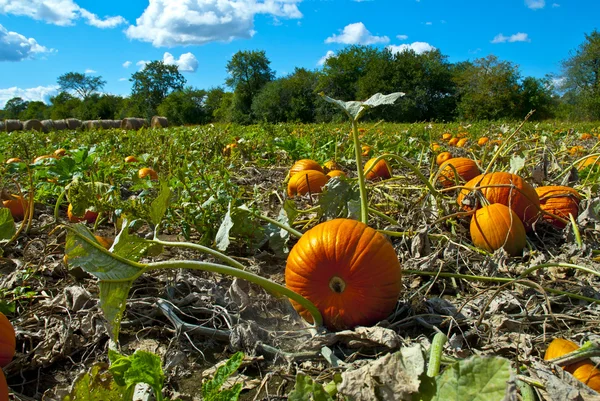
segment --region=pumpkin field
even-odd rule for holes
[[[375,96],[365,103],[330,101],[344,110],[349,121],[335,124],[205,125],[132,130],[92,128],[49,132],[21,131],[0,134],[0,177],[3,205],[0,212],[0,359],[10,396],[0,372],[0,400],[112,400],[131,399],[142,400],[600,400],[600,347],[600,124],[547,121],[394,124],[360,119],[370,108],[395,101],[395,96]]]

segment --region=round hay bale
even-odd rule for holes
[[[55,130],[66,130],[67,128],[67,124],[66,120],[62,119],[60,120],[53,120],[53,125]]]
[[[166,117],[160,116],[153,116],[151,122],[151,127],[154,128],[167,128],[168,126],[168,121]]]
[[[78,119],[70,118],[68,119],[66,119],[66,124],[68,129],[73,130],[75,130],[82,126],[82,121]]]
[[[117,128],[117,129],[121,127],[121,124],[122,120],[112,120],[112,128]]]
[[[138,130],[147,125],[146,120],[142,118],[126,118],[122,120],[120,128],[130,130]]]
[[[4,121],[0,121],[0,132],[4,131],[5,129],[5,125]]]
[[[23,130],[28,131],[34,130],[37,131],[43,131],[44,128],[40,120],[34,119],[30,119],[32,120],[26,120],[23,124]]]
[[[43,127],[43,132],[47,133],[53,130],[54,130],[54,125],[52,120],[42,120],[41,123]]]
[[[112,120],[98,120],[99,123],[101,128],[104,129],[111,129],[112,127]]]
[[[6,132],[10,132],[9,133],[14,131],[23,130],[23,124],[20,120],[8,119],[10,120],[5,120],[5,128]]]

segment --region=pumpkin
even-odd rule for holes
[[[21,162],[22,160],[19,158],[8,158],[10,159],[6,160],[6,164],[17,163]]]
[[[321,167],[316,161],[309,159],[301,159],[296,162],[291,168],[289,172],[289,178],[293,177],[298,172],[306,170],[312,170],[319,171],[324,173]]]
[[[401,291],[401,268],[395,250],[386,237],[361,222],[348,219],[336,219],[319,224],[306,232],[295,245],[288,256],[285,273],[286,286],[311,301],[321,312],[326,327],[332,330],[341,330],[362,325],[366,326],[374,324],[385,318],[394,310]],[[307,321],[312,322],[312,318],[306,309],[292,301],[294,307]]]
[[[91,224],[95,222],[98,216],[98,213],[94,211],[90,210],[86,210],[83,217],[80,217],[73,214],[73,207],[71,203],[68,205],[67,212],[67,216],[69,221],[73,223],[76,223],[80,222],[85,221]]]
[[[448,141],[448,143],[449,145],[454,146],[458,143],[459,139],[460,138],[454,137],[452,138]]]
[[[585,148],[584,147],[580,145],[578,145],[571,147],[568,151],[570,155],[582,154],[585,152]]]
[[[464,147],[468,141],[468,139],[466,138],[462,138],[458,140],[456,144],[457,147]]]
[[[586,158],[579,163],[578,162],[577,168],[578,170],[582,170],[589,166],[594,166],[600,164],[600,158],[599,154],[594,156],[590,156]]]
[[[569,221],[569,214],[573,215],[574,218],[577,218],[579,210],[580,196],[577,190],[566,186],[543,186],[535,188],[540,200],[540,207],[542,210],[563,218]],[[545,214],[544,213],[543,218],[550,223],[559,229],[563,229],[567,224],[549,215]]]
[[[339,165],[336,161],[332,160],[325,162],[323,166],[323,171],[326,173],[333,170],[340,170],[341,167]]]
[[[361,155],[364,156],[369,156],[371,154],[371,150],[372,150],[371,146],[367,145],[362,145],[361,149],[362,151]]]
[[[538,215],[540,202],[536,191],[532,186],[517,175],[504,172],[494,172],[476,176],[465,184],[458,196],[457,201],[465,210],[472,210],[474,205],[469,205],[463,204],[464,198],[472,191],[479,190],[490,204],[500,203],[510,207],[517,215],[528,231]],[[514,188],[507,186],[512,184]],[[498,184],[503,186],[494,187]]]
[[[479,146],[483,146],[487,144],[489,141],[489,137],[480,137],[477,142]]]
[[[331,178],[338,176],[346,176],[346,175],[343,171],[339,170],[332,170],[327,173],[327,176]]]
[[[54,150],[54,155],[57,157],[61,157],[65,155],[66,153],[66,149],[62,148],[61,148]]]
[[[33,163],[36,163],[43,160],[50,159],[56,159],[56,157],[53,153],[52,155],[44,155],[37,157],[33,160]]]
[[[564,370],[572,374],[577,379],[596,391],[600,392],[600,371],[590,359],[586,359],[563,367]],[[544,356],[544,360],[550,360],[562,356],[579,349],[579,346],[572,341],[560,338],[556,338],[549,345]]]
[[[6,379],[2,370],[0,368],[0,401],[7,401],[9,400],[9,396],[8,387]]]
[[[365,179],[374,181],[381,179],[386,179],[391,178],[391,171],[389,166],[385,159],[381,159],[374,165],[376,158],[372,158],[365,163],[364,170],[365,174],[366,172]]]
[[[589,133],[582,133],[580,137],[580,140],[588,140],[593,138],[593,136]]]
[[[28,208],[28,201],[20,196],[11,195],[11,199],[3,200],[3,206],[9,209],[12,216],[15,221],[19,221],[23,220],[25,215]]]
[[[447,132],[442,135],[442,140],[446,141],[451,139],[452,138],[452,134]]]
[[[475,177],[481,173],[475,161],[471,159],[459,157],[460,158],[452,158],[443,163],[440,167],[439,181],[441,182],[444,187],[450,187],[455,185],[455,179],[454,168],[462,181],[468,181]]]
[[[431,146],[431,150],[435,152],[439,151],[440,149],[441,151],[441,146],[437,143],[432,143]]]
[[[8,319],[4,314],[0,312],[0,368],[4,367],[10,363],[14,357],[16,345],[16,341],[15,332],[14,328]]]
[[[510,256],[516,256],[520,254],[526,245],[526,233],[523,224],[515,212],[499,202],[479,209],[474,214],[470,224],[470,232],[472,241],[474,245],[489,252],[493,252],[502,247]]]
[[[235,142],[229,144],[224,147],[222,152],[224,156],[230,156],[233,150],[238,147],[237,143]]]
[[[127,163],[131,163],[138,162],[138,159],[134,156],[129,156],[125,157],[124,161]]]
[[[322,187],[326,184],[329,178],[323,172],[314,170],[306,170],[296,174],[289,180],[287,190],[289,197],[293,197],[296,195],[303,195],[307,193],[319,193],[322,191]]]
[[[443,163],[452,158],[452,154],[451,153],[446,151],[447,152],[442,152],[436,156],[436,164],[439,165],[443,164]]]
[[[152,180],[158,180],[158,174],[153,169],[149,168],[141,168],[138,172],[138,176],[140,179],[144,179],[148,177]]]

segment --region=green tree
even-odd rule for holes
[[[177,66],[166,64],[162,61],[153,61],[145,65],[143,70],[133,74],[129,81],[133,82],[131,100],[138,105],[138,108],[149,118],[155,115],[158,107],[171,92],[179,90],[183,90],[186,80],[178,70]]]
[[[248,123],[252,121],[251,106],[254,98],[266,84],[274,78],[274,73],[270,67],[270,62],[266,56],[265,51],[239,51],[231,58],[226,67],[228,77],[226,80],[226,85],[234,89],[234,94],[232,114],[233,121],[244,123]]]
[[[21,97],[15,97],[8,100],[5,105],[4,110],[6,119],[18,119],[20,114],[28,108],[28,102],[23,100]]]
[[[564,81],[561,88],[565,91],[565,98],[574,105],[574,110],[578,110],[579,116],[587,119],[600,120],[600,32],[595,29],[591,34],[585,34],[585,40],[576,50],[571,52],[569,58],[565,59],[562,63]]]
[[[195,89],[191,87],[186,87],[185,89],[172,92],[168,95],[158,107],[158,114],[167,117],[170,124],[182,125],[183,124],[205,124],[211,119],[212,115],[207,113],[204,107],[204,101],[206,97],[206,91]]]
[[[73,118],[77,116],[77,109],[80,107],[81,101],[79,98],[73,96],[67,92],[63,91],[58,94],[50,98],[51,107],[50,110],[50,118],[55,120],[60,119]]]
[[[49,116],[49,108],[44,102],[40,101],[29,101],[26,109],[20,113],[19,118],[24,121],[26,120],[35,119],[42,120]]]
[[[103,88],[106,83],[101,77],[95,77],[86,75],[81,73],[69,72],[58,77],[57,81],[60,91],[71,91],[77,94],[83,99],[87,99],[92,94]]]
[[[209,89],[206,94],[204,105],[205,111],[209,117],[210,121],[218,120],[215,114],[220,107],[223,98],[226,94],[225,90],[221,87],[215,87]]]
[[[541,120],[553,118],[555,114],[556,102],[553,95],[553,87],[549,78],[541,78],[527,77],[521,82],[520,105],[520,109],[518,117],[522,117],[532,110],[536,112],[532,115],[531,119],[536,120]]]

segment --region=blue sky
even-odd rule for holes
[[[340,0],[119,0],[0,0],[0,109],[11,97],[20,96],[28,100],[46,100],[56,92],[56,78],[64,73],[74,71],[103,77],[107,82],[103,92],[124,95],[130,94],[131,84],[128,79],[147,61],[160,60],[178,65],[190,85],[203,89],[224,85],[227,61],[239,50],[264,50],[278,76],[289,74],[297,67],[317,69],[326,55],[333,55],[349,44],[370,44],[398,51],[410,47],[420,52],[436,47],[453,62],[472,60],[492,54],[518,65],[523,76],[542,77],[548,73],[560,75],[560,62],[584,41],[584,34],[600,28],[600,1],[596,0]]]

